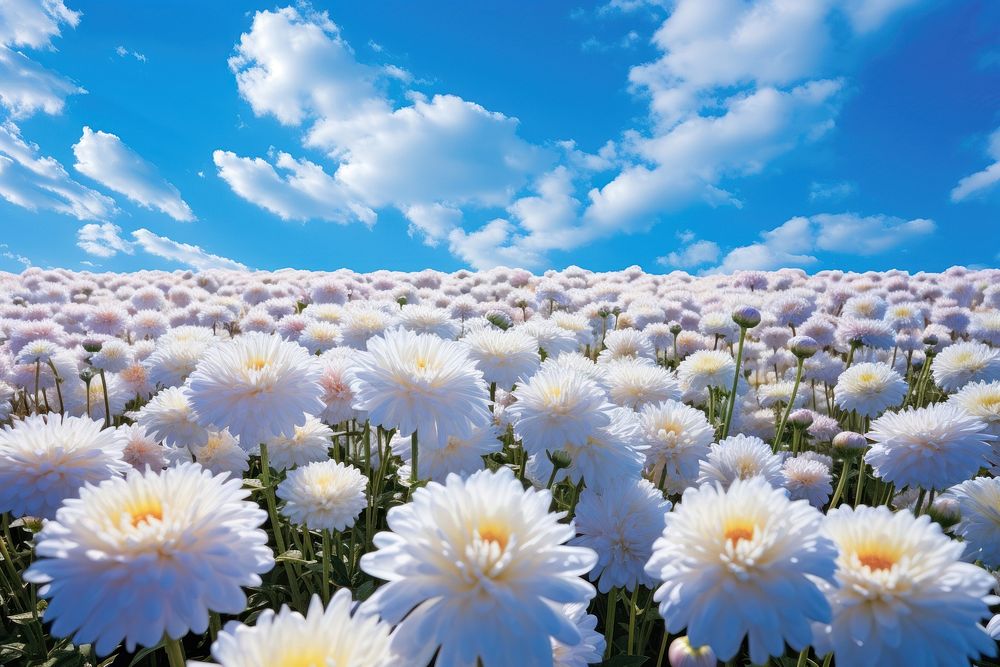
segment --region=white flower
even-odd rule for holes
[[[498,439],[498,429],[492,422],[474,430],[471,436],[466,438],[448,437],[446,445],[442,447],[426,448],[420,447],[419,456],[420,474],[422,478],[443,483],[449,474],[453,473],[463,477],[485,468],[483,457],[502,448],[502,444]],[[404,461],[397,474],[403,480],[409,477],[411,450],[411,440],[409,436],[396,436],[391,442],[393,453]]]
[[[916,486],[927,489],[943,489],[971,478],[980,468],[987,465],[992,450],[989,443],[996,437],[987,433],[985,423],[953,404],[939,403],[923,408],[886,413],[871,424],[871,430],[865,436],[875,443],[865,455],[865,461],[871,465],[876,476],[896,484],[897,488]]]
[[[76,416],[107,417],[107,411],[105,403],[104,383],[106,379],[107,387],[108,408],[112,418],[122,413],[126,405],[134,396],[115,374],[106,374],[102,380],[102,375],[94,375],[91,379],[89,385],[77,377],[64,378],[61,388],[65,411]]]
[[[308,322],[301,332],[296,342],[307,349],[312,354],[314,354],[334,348],[340,340],[340,327],[332,323],[320,321]]]
[[[865,363],[854,364],[840,375],[834,388],[835,403],[847,412],[854,410],[861,416],[876,417],[889,408],[899,406],[903,401],[907,392],[907,385],[902,376],[885,363]]]
[[[956,529],[956,533],[962,537],[966,544],[966,554],[969,558],[983,562],[987,567],[994,568],[1000,566],[1000,478],[976,477],[951,488],[943,498],[952,497],[958,500],[962,519]]]
[[[208,439],[208,430],[196,423],[186,387],[170,387],[159,392],[133,416],[136,422],[145,428],[150,435],[170,446],[180,446],[195,447],[205,444]]]
[[[217,341],[210,328],[190,326],[181,326],[173,329],[158,340],[156,349],[148,356],[144,362],[148,369],[151,383],[156,386],[172,387],[182,385],[196,367],[201,356]]]
[[[510,389],[516,383],[521,382],[535,373],[539,366],[540,361],[538,342],[520,329],[512,329],[505,331],[489,328],[469,333],[461,340],[468,348],[469,356],[483,374],[486,382],[495,383],[499,388]]]
[[[164,448],[156,439],[149,435],[141,425],[136,424],[118,426],[118,431],[125,439],[125,445],[123,451],[123,457],[124,461],[138,470],[143,471],[147,466],[155,470],[162,470],[167,464]]]
[[[245,472],[249,470],[249,456],[246,450],[240,446],[237,439],[225,429],[221,431],[208,431],[208,436],[206,442],[199,446],[191,446],[190,450],[197,462],[214,474],[228,473],[238,478]]]
[[[976,382],[967,384],[956,393],[950,396],[947,402],[958,406],[987,423],[989,433],[1000,436],[1000,380],[991,382]]]
[[[772,486],[781,487],[784,481],[782,473],[780,457],[772,453],[771,447],[758,437],[738,434],[726,438],[711,446],[710,451],[706,459],[700,462],[698,484],[714,482],[721,483],[725,489],[737,480],[745,480],[755,477],[762,477]]]
[[[644,406],[638,415],[642,441],[650,448],[646,450],[646,467],[651,479],[658,483],[665,470],[665,486],[669,493],[679,493],[697,479],[700,462],[708,456],[715,434],[704,413],[680,402],[671,400],[655,405]]]
[[[728,352],[707,350],[700,350],[685,358],[678,366],[678,376],[682,386],[696,392],[710,387],[723,389],[727,392],[731,390],[736,368],[735,361]]]
[[[280,483],[277,490],[277,496],[286,502],[281,512],[295,524],[315,530],[341,531],[352,526],[360,513],[367,505],[365,490],[368,479],[357,468],[332,460],[312,463],[289,471],[285,480]]]
[[[573,370],[556,365],[544,367],[525,384],[518,386],[514,393],[517,401],[505,410],[514,425],[514,432],[521,440],[527,452],[536,454],[569,446],[581,446],[601,428],[610,424],[613,405],[609,403],[603,390],[595,383]]]
[[[122,458],[126,440],[115,428],[102,429],[103,421],[80,417],[53,415],[31,415],[0,430],[0,512],[10,512],[14,517],[29,516],[52,518],[64,499],[75,497],[85,483],[95,483],[126,472],[131,468]]]
[[[637,584],[652,588],[656,581],[643,570],[651,555],[653,543],[661,535],[665,517],[672,504],[664,499],[660,491],[646,480],[626,482],[614,488],[601,492],[586,488],[581,495],[574,515],[579,536],[569,543],[590,548],[598,554],[598,561],[589,576],[600,592],[606,593],[613,587],[633,590]]]
[[[807,499],[814,507],[822,508],[830,498],[832,491],[832,478],[830,467],[824,463],[802,455],[802,456],[787,459],[783,465],[782,471],[784,479],[784,486],[792,500]]]
[[[123,341],[116,339],[112,339],[103,342],[101,349],[90,357],[89,362],[96,369],[103,370],[107,373],[117,373],[123,370],[132,363],[132,351],[129,345]]]
[[[267,443],[269,464],[272,468],[278,471],[318,461],[323,461],[329,458],[329,450],[332,444],[333,430],[328,426],[315,417],[307,417],[305,424],[295,427],[292,437],[284,435],[268,439]]]
[[[355,410],[353,406],[354,396],[350,388],[347,371],[354,364],[349,357],[336,353],[340,350],[336,349],[321,356],[320,361],[322,372],[319,382],[324,391],[321,398],[325,406],[324,410],[318,416],[331,424],[335,424],[352,419],[363,421],[367,418],[363,411]]]
[[[667,516],[663,534],[655,543],[646,571],[664,583],[654,593],[668,632],[676,633],[685,628],[691,643],[696,646],[709,645],[722,661],[735,656],[745,636],[749,635],[749,657],[756,664],[784,653],[786,641],[796,652],[811,644],[811,621],[828,622],[831,610],[816,582],[834,577],[835,547],[820,532],[823,515],[804,501],[790,501],[782,489],[772,489],[763,478],[735,481],[727,492],[719,484],[687,489],[675,510]]]
[[[593,489],[616,488],[619,483],[640,479],[644,464],[646,445],[642,443],[639,432],[638,419],[634,412],[626,408],[614,408],[610,411],[611,419],[609,424],[599,428],[580,445],[565,443],[561,450],[569,454],[570,464],[565,472],[575,484],[583,480]]]
[[[679,400],[682,393],[675,374],[643,358],[624,357],[607,363],[605,380],[611,402],[621,406],[638,410],[645,405],[658,403],[668,400]]]
[[[391,532],[381,532],[373,538],[378,549],[361,557],[362,570],[386,581],[365,604],[391,623],[398,623],[391,643],[405,665],[426,666],[440,646],[435,665],[439,667],[466,667],[480,659],[484,667],[515,664],[530,666],[552,665],[551,637],[570,647],[581,642],[580,628],[563,614],[563,604],[584,603],[594,596],[594,588],[580,577],[594,566],[597,556],[589,549],[563,545],[576,534],[573,526],[558,522],[562,514],[549,513],[550,492],[524,489],[508,467],[495,472],[481,471],[464,480],[451,474],[444,485],[433,482],[415,491],[411,503],[389,509],[387,519]]]
[[[389,428],[398,428],[403,433],[417,432],[421,444],[427,447],[444,446],[449,435],[468,438],[475,428],[490,421],[488,393],[481,374],[470,361],[465,347],[453,341],[445,341],[430,334],[416,334],[403,329],[395,329],[368,341],[368,353],[360,356],[349,373],[351,388],[355,395],[355,408],[367,411],[371,422]]]
[[[276,335],[249,333],[208,350],[189,379],[189,397],[198,423],[207,428],[228,429],[248,451],[268,438],[284,434],[292,434],[294,427],[305,423],[306,415],[320,412],[324,406],[320,398],[323,390],[319,383],[321,368],[305,349],[294,343],[286,342]]]
[[[133,651],[137,645],[153,647],[166,635],[177,640],[188,632],[203,633],[208,629],[208,611],[238,614],[246,608],[246,597],[240,587],[261,585],[259,574],[270,570],[274,563],[265,532],[259,528],[268,515],[254,503],[245,499],[251,491],[241,488],[241,480],[212,475],[196,464],[185,464],[159,473],[152,471],[106,480],[97,487],[83,486],[78,499],[68,499],[36,537],[37,560],[24,575],[27,581],[41,585],[38,595],[50,599],[43,620],[52,621],[51,632],[55,637],[71,637],[75,644],[94,643],[97,655],[107,655],[124,639],[127,650]]]
[[[819,654],[833,650],[836,663],[860,667],[888,665],[941,665],[966,664],[981,654],[996,655],[996,645],[979,621],[990,616],[991,590],[995,582],[992,576],[978,567],[958,561],[964,546],[949,539],[927,515],[916,518],[906,509],[894,514],[885,507],[840,507],[831,511],[824,523],[824,531],[838,547],[836,586],[824,586],[833,611],[832,624],[816,626],[816,647]]]
[[[378,617],[351,612],[353,604],[349,590],[341,589],[335,593],[325,611],[319,596],[313,595],[305,616],[284,606],[277,614],[269,609],[262,612],[252,626],[236,623],[228,624],[212,645],[212,658],[223,667],[273,667],[289,665],[324,667],[388,667],[398,664],[389,647],[390,626],[379,621]],[[191,666],[207,664],[190,662]]]
[[[942,350],[932,361],[931,372],[935,383],[948,393],[955,392],[971,382],[1000,380],[1000,351],[980,342],[958,342]]]
[[[566,645],[553,638],[552,642],[552,667],[584,667],[598,663],[602,660],[606,645],[605,637],[596,631],[597,619],[594,615],[587,613],[587,605],[581,603],[565,604],[563,610],[569,620],[576,624],[582,640],[574,645]]]

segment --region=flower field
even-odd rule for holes
[[[348,271],[78,273],[35,269],[0,276],[0,664],[57,666],[221,664],[228,667],[525,666],[641,665],[926,666],[997,664],[1000,549],[1000,279],[1000,270],[951,269],[943,273],[743,272],[726,276],[650,275],[636,267],[605,274],[572,268],[539,276],[520,270],[360,274]]]

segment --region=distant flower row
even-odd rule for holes
[[[597,274],[573,267],[541,276],[504,268],[481,272],[236,272],[103,274],[31,269],[20,275],[0,274],[0,606],[0,664],[98,664],[159,658],[179,667],[191,659],[231,666],[522,666],[763,664],[778,659],[797,665],[966,665],[998,654],[1000,543],[1000,270],[951,269],[944,273],[744,272],[729,276],[648,275],[637,268]]]

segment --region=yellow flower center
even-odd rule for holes
[[[873,571],[881,571],[890,569],[897,563],[897,558],[883,549],[874,547],[857,552],[859,562]]]
[[[290,647],[287,653],[281,656],[275,667],[325,667],[328,663],[328,656],[324,653],[312,647],[304,650]]]
[[[724,536],[727,541],[732,543],[734,546],[743,540],[750,540],[754,537],[755,528],[754,524],[745,520],[735,519],[737,520],[731,520],[725,525]]]
[[[510,533],[507,527],[494,522],[487,521],[483,523],[478,527],[477,531],[481,540],[485,542],[492,542],[496,543],[502,552],[507,545],[510,538]]]
[[[266,366],[268,362],[266,358],[260,357],[254,357],[247,360],[246,367],[248,370],[259,371]]]

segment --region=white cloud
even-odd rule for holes
[[[144,54],[137,51],[131,51],[120,44],[115,50],[118,56],[124,58],[130,56],[143,63],[147,62],[147,58]]]
[[[11,251],[9,245],[5,243],[0,243],[0,256],[14,261],[21,264],[25,267],[33,266],[31,260],[27,257]]]
[[[123,143],[118,136],[100,131],[95,132],[85,126],[80,140],[73,147],[76,160],[75,169],[112,190],[147,208],[156,209],[179,221],[192,221],[196,219],[188,204],[183,200],[177,188],[160,176],[157,168]]]
[[[72,216],[81,220],[98,220],[105,219],[117,212],[114,200],[73,180],[59,162],[50,157],[42,156],[38,146],[23,139],[17,126],[9,121],[0,125],[0,195],[9,202],[32,211],[49,210]]]
[[[686,245],[679,251],[674,251],[663,257],[656,258],[658,263],[668,266],[681,269],[688,269],[716,262],[720,254],[720,248],[716,242],[701,240]]]
[[[859,33],[867,33],[879,28],[895,14],[921,3],[924,0],[843,0],[842,8],[847,15],[854,30]]]
[[[712,272],[727,273],[740,270],[772,270],[784,267],[802,267],[814,264],[819,260],[814,253],[821,251],[860,256],[872,256],[910,243],[933,232],[935,228],[933,221],[926,219],[907,220],[887,215],[860,216],[852,213],[838,214],[821,214],[809,217],[798,216],[790,219],[778,227],[762,233],[760,242],[736,248],[728,252],[719,266]]]
[[[462,210],[436,203],[431,204],[413,204],[405,209],[404,214],[411,224],[409,232],[412,237],[416,231],[423,232],[425,244],[435,248],[442,239],[446,239],[452,230],[460,226],[462,218]]]
[[[951,192],[950,197],[952,202],[959,202],[984,192],[1000,181],[1000,127],[989,136],[986,154],[995,161],[982,170],[974,173],[961,179]]]
[[[275,166],[261,158],[241,157],[232,152],[217,150],[212,154],[220,177],[225,180],[236,194],[286,220],[300,220],[319,219],[342,223],[359,220],[370,226],[376,221],[376,215],[373,210],[356,202],[335,178],[325,173],[321,166],[304,159],[297,160],[287,153],[278,153],[276,165],[283,173],[279,173]]]
[[[468,233],[462,229],[454,229],[449,236],[449,247],[452,253],[461,258],[476,269],[483,270],[499,266],[522,267],[541,267],[544,263],[544,258],[540,255],[528,252],[516,246],[515,228],[509,221],[502,219],[495,219],[475,231]]]
[[[858,190],[855,184],[847,181],[833,182],[819,182],[813,181],[809,187],[809,200],[813,202],[822,201],[839,201],[854,194]]]
[[[60,114],[68,95],[87,92],[67,79],[46,69],[15,48],[22,47],[37,49],[51,48],[51,40],[60,35],[63,23],[75,28],[79,21],[79,13],[67,9],[61,0],[4,0],[0,5],[0,104],[8,109],[13,118],[23,118],[40,111],[50,114]]]
[[[136,244],[147,253],[199,270],[219,269],[246,270],[246,266],[233,260],[220,256],[208,253],[199,246],[178,242],[163,236],[158,236],[143,227],[132,232]]]
[[[83,226],[77,231],[77,246],[89,254],[99,257],[106,258],[113,257],[118,253],[133,254],[133,245],[121,237],[121,228],[111,223],[91,223]]]

